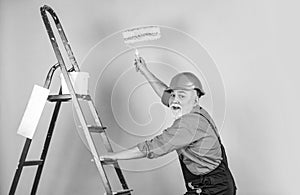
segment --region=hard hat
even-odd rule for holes
[[[200,81],[193,73],[189,72],[183,72],[174,76],[171,81],[170,85],[166,90],[166,92],[170,92],[174,90],[180,90],[178,89],[187,90],[196,90],[200,93],[199,96],[201,96],[205,94],[202,85]]]

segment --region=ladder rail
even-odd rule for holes
[[[19,160],[18,164],[13,180],[9,193],[9,195],[11,195],[15,194],[16,189],[24,166],[26,166],[26,162],[25,162],[31,143],[32,140],[28,138],[26,138],[25,144],[24,144],[20,159]],[[43,87],[49,89],[55,70],[58,68],[59,64],[57,63],[51,67],[51,68],[48,73]],[[44,162],[44,160],[39,166],[39,168],[43,166]],[[38,181],[37,182],[38,184]]]
[[[22,152],[17,168],[16,172],[15,173],[11,187],[9,193],[9,195],[11,195],[15,194],[16,189],[22,172],[24,166],[23,165],[26,159],[29,149],[30,145],[32,140],[28,138],[27,137],[22,151]]]
[[[103,125],[101,121],[97,111],[95,108],[94,102],[91,98],[88,102],[89,107],[92,114],[97,125],[101,127],[103,127]],[[114,165],[115,170],[117,174],[123,188],[124,189],[129,189],[129,188],[124,177],[118,162],[116,160],[116,163]],[[105,131],[100,134],[100,135],[103,141],[107,151],[109,152],[113,152],[113,150],[109,140],[107,136]]]
[[[38,166],[31,191],[31,195],[32,195],[36,194],[38,185],[40,180],[41,176],[43,170],[47,154],[49,149],[50,143],[54,130],[57,118],[58,118],[59,111],[61,106],[62,101],[59,101],[55,103],[55,105],[50,123],[47,134],[44,144],[43,150],[41,154],[40,159],[43,160],[44,163]],[[63,93],[62,92],[62,89],[60,88],[59,94]]]
[[[98,156],[99,156],[95,147],[87,126],[86,120],[83,114],[83,112],[75,93],[74,89],[65,64],[54,34],[51,25],[47,16],[46,11],[50,13],[55,23],[63,42],[73,66],[76,72],[80,70],[66,38],[61,25],[57,16],[53,10],[48,6],[45,5],[40,9],[43,20],[53,48],[55,54],[60,66],[63,76],[65,80],[70,93],[75,110],[77,113],[79,120],[83,127],[83,131],[94,160],[98,171],[102,179],[102,182],[107,193],[108,194],[112,194],[112,190],[106,174]]]
[[[99,117],[98,116],[97,109],[96,111],[95,106],[92,100],[89,100],[88,103],[89,107],[95,121],[97,126],[102,127],[103,127],[103,125]],[[113,150],[111,146],[110,142],[106,134],[106,132],[104,132],[100,134],[101,137],[103,142],[104,142],[105,147],[108,152],[113,152]]]
[[[59,63],[57,63],[53,65],[50,69],[46,77],[46,79],[44,83],[44,88],[49,89],[51,84],[52,80],[55,70],[57,70],[58,66],[59,68]]]
[[[35,195],[37,191],[38,186],[49,148],[51,139],[53,134],[56,122],[62,102],[72,100],[76,112],[82,127],[84,135],[100,176],[106,192],[105,195],[111,195],[124,194],[130,195],[132,190],[129,189],[117,160],[113,165],[124,190],[117,192],[113,192],[104,168],[105,163],[100,161],[99,156],[90,132],[95,132],[100,133],[103,142],[108,153],[113,151],[110,143],[105,131],[105,127],[103,127],[101,121],[94,104],[90,96],[82,94],[76,94],[72,83],[68,73],[74,71],[79,72],[80,70],[59,20],[54,11],[49,6],[45,5],[39,9],[40,10],[51,44],[58,62],[52,66],[48,73],[43,87],[49,89],[52,79],[54,73],[57,68],[60,67],[62,73],[70,93],[69,95],[62,95],[62,88],[60,88],[58,95],[52,95],[48,96],[48,102],[56,102],[52,115],[51,121],[48,130],[43,149],[39,160],[34,160],[26,161],[26,159],[32,139],[27,138],[22,151],[9,193],[9,195],[14,195],[22,172],[24,166],[38,166],[31,191],[31,195]],[[69,58],[72,66],[68,71],[58,45],[49,20],[46,12],[48,12],[52,17]],[[97,126],[88,125],[81,106],[79,102],[80,99],[87,101]]]
[[[47,12],[51,15],[53,20],[54,20],[56,27],[60,36],[64,46],[72,65],[72,68],[76,71],[80,71],[79,66],[72,51],[71,47],[65,34],[62,26],[60,21],[58,17],[52,8],[46,5],[45,5],[40,8],[40,10],[41,14],[51,42],[53,47],[54,51],[59,51],[59,47],[58,45],[52,29],[51,26],[50,22],[47,16]],[[61,66],[63,63],[64,65],[62,56],[61,55],[58,59]],[[55,52],[56,54],[57,56],[57,52]]]

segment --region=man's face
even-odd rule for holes
[[[198,99],[197,94],[195,90],[174,90],[171,94],[171,96],[169,100],[169,103],[171,111],[175,118],[176,119],[190,112],[193,108],[198,102]]]

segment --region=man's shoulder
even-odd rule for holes
[[[207,127],[208,123],[208,122],[205,117],[200,114],[196,112],[191,112],[187,114],[186,114],[179,118],[173,123],[176,124],[184,124],[191,127]]]
[[[191,114],[199,115],[200,117],[208,119],[213,120],[210,114],[205,108],[198,106],[196,106],[191,112]]]

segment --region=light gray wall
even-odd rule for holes
[[[52,0],[46,1],[33,0],[29,1],[1,0],[0,5],[0,83],[1,99],[0,127],[0,194],[7,194],[10,186],[25,139],[16,133],[34,84],[42,85],[49,67],[56,61],[40,16],[39,7],[45,4],[52,6],[60,18],[76,57],[84,69],[91,73],[91,87],[96,99],[96,105],[104,122],[111,130],[109,134],[116,149],[131,146],[149,137],[169,124],[168,110],[161,106],[148,85],[135,88],[145,80],[131,68],[133,56],[129,53],[116,57],[113,62],[109,62],[117,52],[125,48],[120,37],[115,39],[104,38],[123,29],[139,25],[153,24],[162,25],[162,42],[167,43],[166,47],[179,49],[178,44],[183,47],[182,55],[193,56],[199,60],[208,60],[199,65],[198,75],[203,78],[208,95],[201,102],[214,116],[220,129],[221,135],[228,154],[231,168],[237,182],[239,194],[243,195],[294,194],[298,193],[297,189],[300,158],[296,149],[299,148],[298,133],[299,88],[298,65],[299,28],[296,19],[300,17],[298,10],[299,3],[292,1],[272,1],[268,0],[240,1],[197,1],[67,1]],[[104,190],[90,155],[76,130],[71,105],[63,105],[37,194],[102,194]],[[127,181],[137,194],[150,195],[183,194],[184,187],[176,155],[173,153],[155,161],[141,160],[121,162]],[[151,61],[150,68],[168,83],[172,75],[181,70],[196,70],[186,60],[167,50],[153,49],[149,52],[146,48],[140,52]],[[33,159],[38,157],[40,153],[39,148],[43,141],[53,106],[47,103],[32,144],[29,158]],[[30,168],[25,168],[16,194],[25,194],[29,193],[34,171]],[[51,91],[56,92],[60,76],[56,72],[54,86]],[[189,44],[190,39],[189,35],[195,39]],[[129,109],[130,118],[124,109]],[[114,186],[118,183],[113,179]],[[201,56],[196,57],[199,51]],[[109,68],[104,69],[107,63]]]

